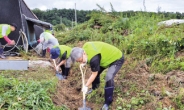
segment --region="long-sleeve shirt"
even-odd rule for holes
[[[0,24],[0,38],[4,38],[7,43],[10,44],[11,44],[12,41],[7,37],[11,32],[10,25],[6,24]]]
[[[43,50],[47,49],[48,47],[49,49],[53,48],[53,46],[59,45],[58,41],[51,33],[47,32],[42,32],[44,33],[40,34],[40,43],[44,44],[43,45]]]

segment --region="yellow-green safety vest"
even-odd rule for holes
[[[66,50],[67,52],[67,56],[65,57],[69,58],[71,53],[72,48],[65,45],[57,45],[59,46],[54,46],[54,48],[55,48],[59,47],[60,51],[60,57],[59,55],[60,59]]]
[[[6,36],[8,36],[10,33],[11,32],[10,25],[6,24],[0,24],[0,38],[3,38],[5,36],[2,36],[2,27],[4,26],[8,26],[8,28],[6,32]]]
[[[105,68],[107,68],[110,64],[119,59],[122,57],[122,53],[119,49],[112,45],[102,42],[95,41],[97,42],[89,42],[85,43],[83,47],[82,47],[87,55],[88,63],[90,62],[90,61],[95,55],[100,54],[101,54],[101,58],[100,65],[101,66]]]

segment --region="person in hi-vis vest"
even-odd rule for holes
[[[49,53],[50,49],[54,47],[55,46],[59,45],[58,40],[57,40],[55,36],[54,38],[54,36],[50,30],[46,30],[40,34],[40,37],[38,41],[40,43],[43,45],[42,52],[42,57],[45,57],[46,55],[46,51],[47,49]]]
[[[0,38],[4,38],[5,42],[6,41],[8,45],[15,45],[15,41],[14,40],[10,40],[8,37],[8,36],[11,32],[16,30],[17,29],[17,25],[14,23],[10,24],[0,24]],[[3,55],[3,51],[4,49],[1,43],[0,44],[0,57],[4,59],[6,57]]]
[[[124,62],[124,58],[123,54],[119,49],[112,45],[102,42],[88,42],[84,44],[82,48],[76,47],[73,48],[71,52],[71,58],[73,62],[75,62],[73,61],[79,62],[84,65],[89,63],[92,73],[84,87],[81,90],[87,94],[92,90],[93,90],[99,87],[100,81],[100,75],[103,71],[104,69],[108,68],[105,78],[105,89],[104,87],[105,95],[105,100],[104,104],[102,108],[104,110],[108,110],[109,106],[112,102],[113,100],[114,82],[114,78],[116,74],[120,69],[122,66]],[[92,83],[92,88],[89,92],[88,89],[88,88]]]
[[[69,73],[71,67],[72,61],[70,55],[72,48],[68,46],[64,45],[60,45],[58,46],[54,46],[50,51],[51,58],[52,58],[55,64],[55,68],[57,72],[59,71],[59,68],[61,68],[62,72],[62,77],[60,73],[58,73],[55,75],[61,80],[63,79],[67,79],[67,77]],[[58,64],[56,64],[55,58],[56,60],[59,56],[60,60]]]

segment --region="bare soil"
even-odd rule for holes
[[[130,89],[129,86],[125,86],[130,82],[131,82],[135,83],[138,89],[146,90],[151,94],[153,95],[154,99],[154,100],[147,103],[140,109],[145,110],[155,110],[159,103],[160,102],[163,109],[164,107],[168,108],[172,105],[175,109],[177,109],[176,105],[172,101],[175,95],[179,94],[179,88],[180,88],[184,87],[184,71],[174,70],[164,75],[160,73],[154,74],[149,73],[149,68],[147,67],[139,67],[139,66],[132,71],[125,73],[123,80],[120,76],[122,71],[121,69],[115,78],[115,83],[116,87],[121,88],[121,93],[124,94]],[[72,71],[69,75],[68,80],[58,81],[57,91],[56,94],[52,97],[53,101],[56,105],[67,105],[70,109],[75,110],[76,110],[80,107],[82,107],[82,102],[81,81],[80,70],[76,68],[77,69],[72,69]],[[89,100],[87,102],[87,106],[95,110],[99,110],[103,105],[102,101],[101,104],[94,103]],[[115,101],[118,97],[118,95],[114,93],[114,101],[112,104],[110,108],[112,108],[109,110],[115,110],[117,106],[116,102]],[[130,97],[131,97],[135,96],[136,92],[136,90],[134,94],[133,92]],[[86,81],[90,75],[89,73],[86,77]],[[90,71],[90,69],[88,69],[88,74]],[[124,66],[126,66],[127,63],[126,62]],[[124,100],[130,100],[125,98]]]
[[[120,94],[125,94],[130,88],[129,83],[135,84],[137,89],[142,90],[140,89],[145,90],[149,92],[153,97],[151,100],[146,103],[145,104],[140,110],[155,110],[159,103],[160,103],[162,108],[166,107],[167,109],[171,106],[177,110],[178,109],[174,102],[173,103],[173,99],[176,95],[180,94],[180,89],[184,87],[184,72],[179,70],[174,70],[169,72],[165,74],[159,73],[155,73],[157,74],[150,73],[149,68],[148,66],[144,64],[140,66],[140,65],[130,71],[126,69],[126,65],[127,66],[132,62],[130,61],[125,61],[123,68],[119,71],[114,80],[115,82],[115,87],[117,88],[121,88]],[[76,110],[83,105],[83,101],[82,94],[81,90],[82,84],[81,76],[79,68],[77,66],[73,66],[67,79],[65,80],[59,81],[58,79],[57,88],[55,94],[53,94],[52,99],[55,105],[59,106],[62,105],[66,105],[69,109],[74,110]],[[87,106],[95,110],[99,110],[102,106],[104,102],[99,103],[95,103],[89,100],[86,101]],[[118,94],[114,93],[114,100],[111,106],[110,105],[110,110],[115,110],[117,107],[116,99],[118,99]],[[131,97],[135,97],[136,91],[130,94],[130,97],[120,97],[122,98],[122,102],[125,101],[129,101]],[[86,76],[86,80],[89,78],[90,74],[90,68],[88,68]],[[47,58],[43,58],[42,60],[48,60],[48,55]],[[53,68],[50,69],[53,69],[53,75],[55,74]],[[12,59],[10,57],[6,59]],[[31,68],[29,71],[33,71]],[[184,97],[183,99],[183,105],[184,103]],[[18,58],[14,57],[14,58],[18,59],[19,57]],[[123,78],[122,76],[123,73]]]

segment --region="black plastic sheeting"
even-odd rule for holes
[[[16,31],[9,34],[8,38],[9,36],[9,38],[14,40],[17,41],[19,36],[19,31],[21,27],[22,29],[21,20],[20,11],[19,4],[18,0],[0,0],[0,24],[5,24],[16,23],[18,27]],[[0,41],[3,45],[7,43],[6,42],[4,39],[0,39]],[[22,44],[22,43],[21,39],[18,44]]]
[[[50,29],[51,26],[53,26],[49,23],[45,22],[35,19],[27,17],[25,17],[26,20],[33,23],[34,24],[39,26],[44,27],[48,29]]]
[[[40,21],[28,7],[24,1],[25,0],[0,0],[0,24],[5,24],[16,23],[18,27],[16,31],[11,33],[10,33],[8,37],[16,42],[18,42],[17,41],[19,37],[19,33],[20,29],[25,33],[27,38],[28,38],[28,43],[31,43],[39,39],[39,36],[43,31],[42,27],[49,28],[50,28],[51,24],[46,22]],[[0,39],[0,41],[4,46],[6,43],[7,42],[3,39]],[[18,45],[23,45],[22,42],[22,40],[19,40]]]

